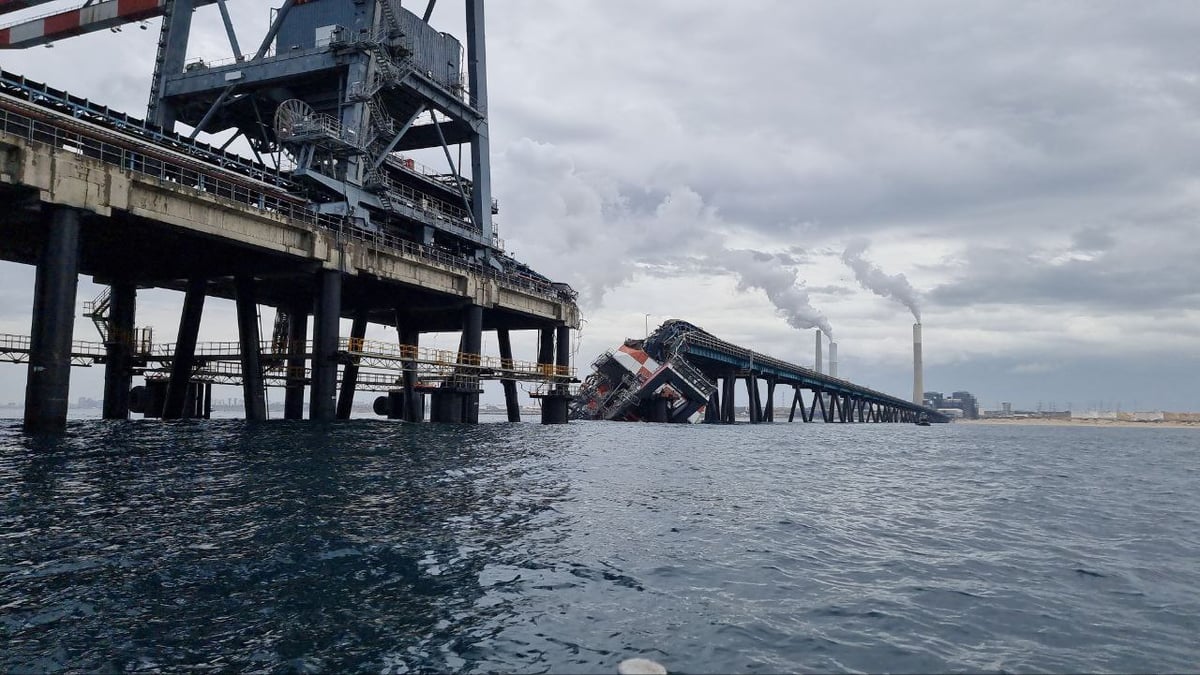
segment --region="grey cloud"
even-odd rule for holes
[[[674,179],[688,185],[729,219],[764,232],[779,232],[807,220],[824,223],[825,238],[902,227],[920,219],[944,232],[961,226],[958,216],[1001,207],[1033,207],[1053,220],[1074,201],[1118,202],[1146,189],[1167,190],[1163,177],[1185,166],[1200,148],[1196,133],[1179,134],[1179,121],[1192,106],[1196,88],[1169,74],[1190,72],[1190,50],[1177,36],[1157,43],[1159,31],[1181,36],[1180,25],[1198,25],[1193,13],[1158,4],[1132,18],[1078,4],[1048,7],[1027,3],[948,8],[944,3],[901,4],[839,3],[836,8],[798,3],[711,5],[701,14],[690,4],[660,3],[652,13],[618,2],[556,14],[556,20],[613,28],[645,47],[614,50],[596,42],[570,45],[603,65],[586,76],[552,75],[556,95],[567,88],[577,93],[573,110],[587,109],[610,125],[603,149],[588,143],[587,153],[604,155],[615,171],[641,172],[652,180]],[[636,10],[639,22],[625,21]]]
[[[840,296],[843,297],[855,295],[855,290],[849,287],[837,285],[825,285],[823,286],[809,286],[808,290],[811,294],[818,295]]]
[[[1110,230],[1097,227],[1087,227],[1072,233],[1072,247],[1077,251],[1103,252],[1111,249],[1116,245],[1116,240]]]
[[[1057,262],[1037,250],[1020,246],[975,246],[968,249],[961,267],[952,281],[937,286],[927,296],[941,307],[956,307],[986,304],[1061,306],[1098,311],[1146,311],[1197,306],[1200,301],[1200,268],[1195,263],[1200,254],[1195,244],[1180,244],[1173,249],[1168,248],[1130,251],[1120,255],[1112,253],[1093,259],[1068,258]]]

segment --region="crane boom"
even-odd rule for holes
[[[5,14],[22,10],[31,7],[52,2],[54,0],[0,0],[0,14]]]
[[[50,43],[65,38],[163,15],[168,0],[99,0],[90,4],[61,12],[16,23],[0,28],[0,49],[18,49]],[[8,12],[43,3],[49,0],[0,0],[0,13]],[[210,4],[216,0],[196,0],[197,6]]]

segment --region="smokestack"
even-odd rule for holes
[[[829,348],[829,375],[836,378],[838,376],[837,363],[837,343],[830,341]]]
[[[818,328],[815,335],[816,339],[815,344],[815,370],[818,374],[822,372],[822,331]]]
[[[924,391],[923,380],[922,334],[921,324],[918,322],[913,325],[914,378],[913,402],[917,405],[923,405],[923,395]]]

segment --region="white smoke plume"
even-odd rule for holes
[[[773,254],[751,250],[724,250],[719,256],[709,257],[708,265],[733,273],[738,278],[738,288],[742,292],[754,287],[764,291],[774,306],[783,313],[789,325],[799,330],[818,328],[832,338],[833,330],[827,318],[812,306],[808,291],[798,279],[796,271],[783,265],[781,260]]]
[[[870,243],[865,239],[857,239],[850,242],[842,255],[843,262],[853,270],[856,278],[862,287],[884,297],[894,298],[909,308],[917,322],[921,322],[921,316],[917,292],[912,287],[903,273],[892,275],[885,274],[882,270],[862,257]]]

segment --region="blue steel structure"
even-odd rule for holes
[[[468,41],[465,48],[452,36],[440,32],[395,0],[287,0],[275,15],[267,35],[254,54],[212,66],[201,61],[184,62],[194,0],[173,0],[164,22],[150,118],[166,129],[181,121],[197,131],[216,133],[233,129],[261,156],[282,156],[318,212],[346,216],[357,225],[488,261],[498,244],[493,227],[488,138],[483,0],[465,0]],[[394,153],[425,149],[440,150],[448,165],[443,173],[429,174]],[[454,160],[451,145],[470,144],[470,180]]]
[[[356,226],[468,256],[499,268],[496,254],[502,249],[492,218],[497,209],[491,193],[487,106],[484,0],[465,0],[466,45],[429,24],[434,2],[430,0],[421,17],[401,6],[400,0],[284,0],[254,52],[244,55],[224,0],[90,0],[81,7],[0,27],[0,49],[25,48],[156,16],[162,17],[147,117],[157,133],[173,137],[177,122],[189,125],[192,141],[200,133],[233,133],[226,146],[241,137],[260,161],[284,171],[317,213],[341,216]],[[196,8],[214,4],[219,8],[233,57],[213,63],[187,57]],[[446,159],[446,169],[432,172],[397,154],[430,149]],[[52,0],[0,0],[0,14],[22,10]],[[470,147],[470,179],[454,159],[451,146]]]

